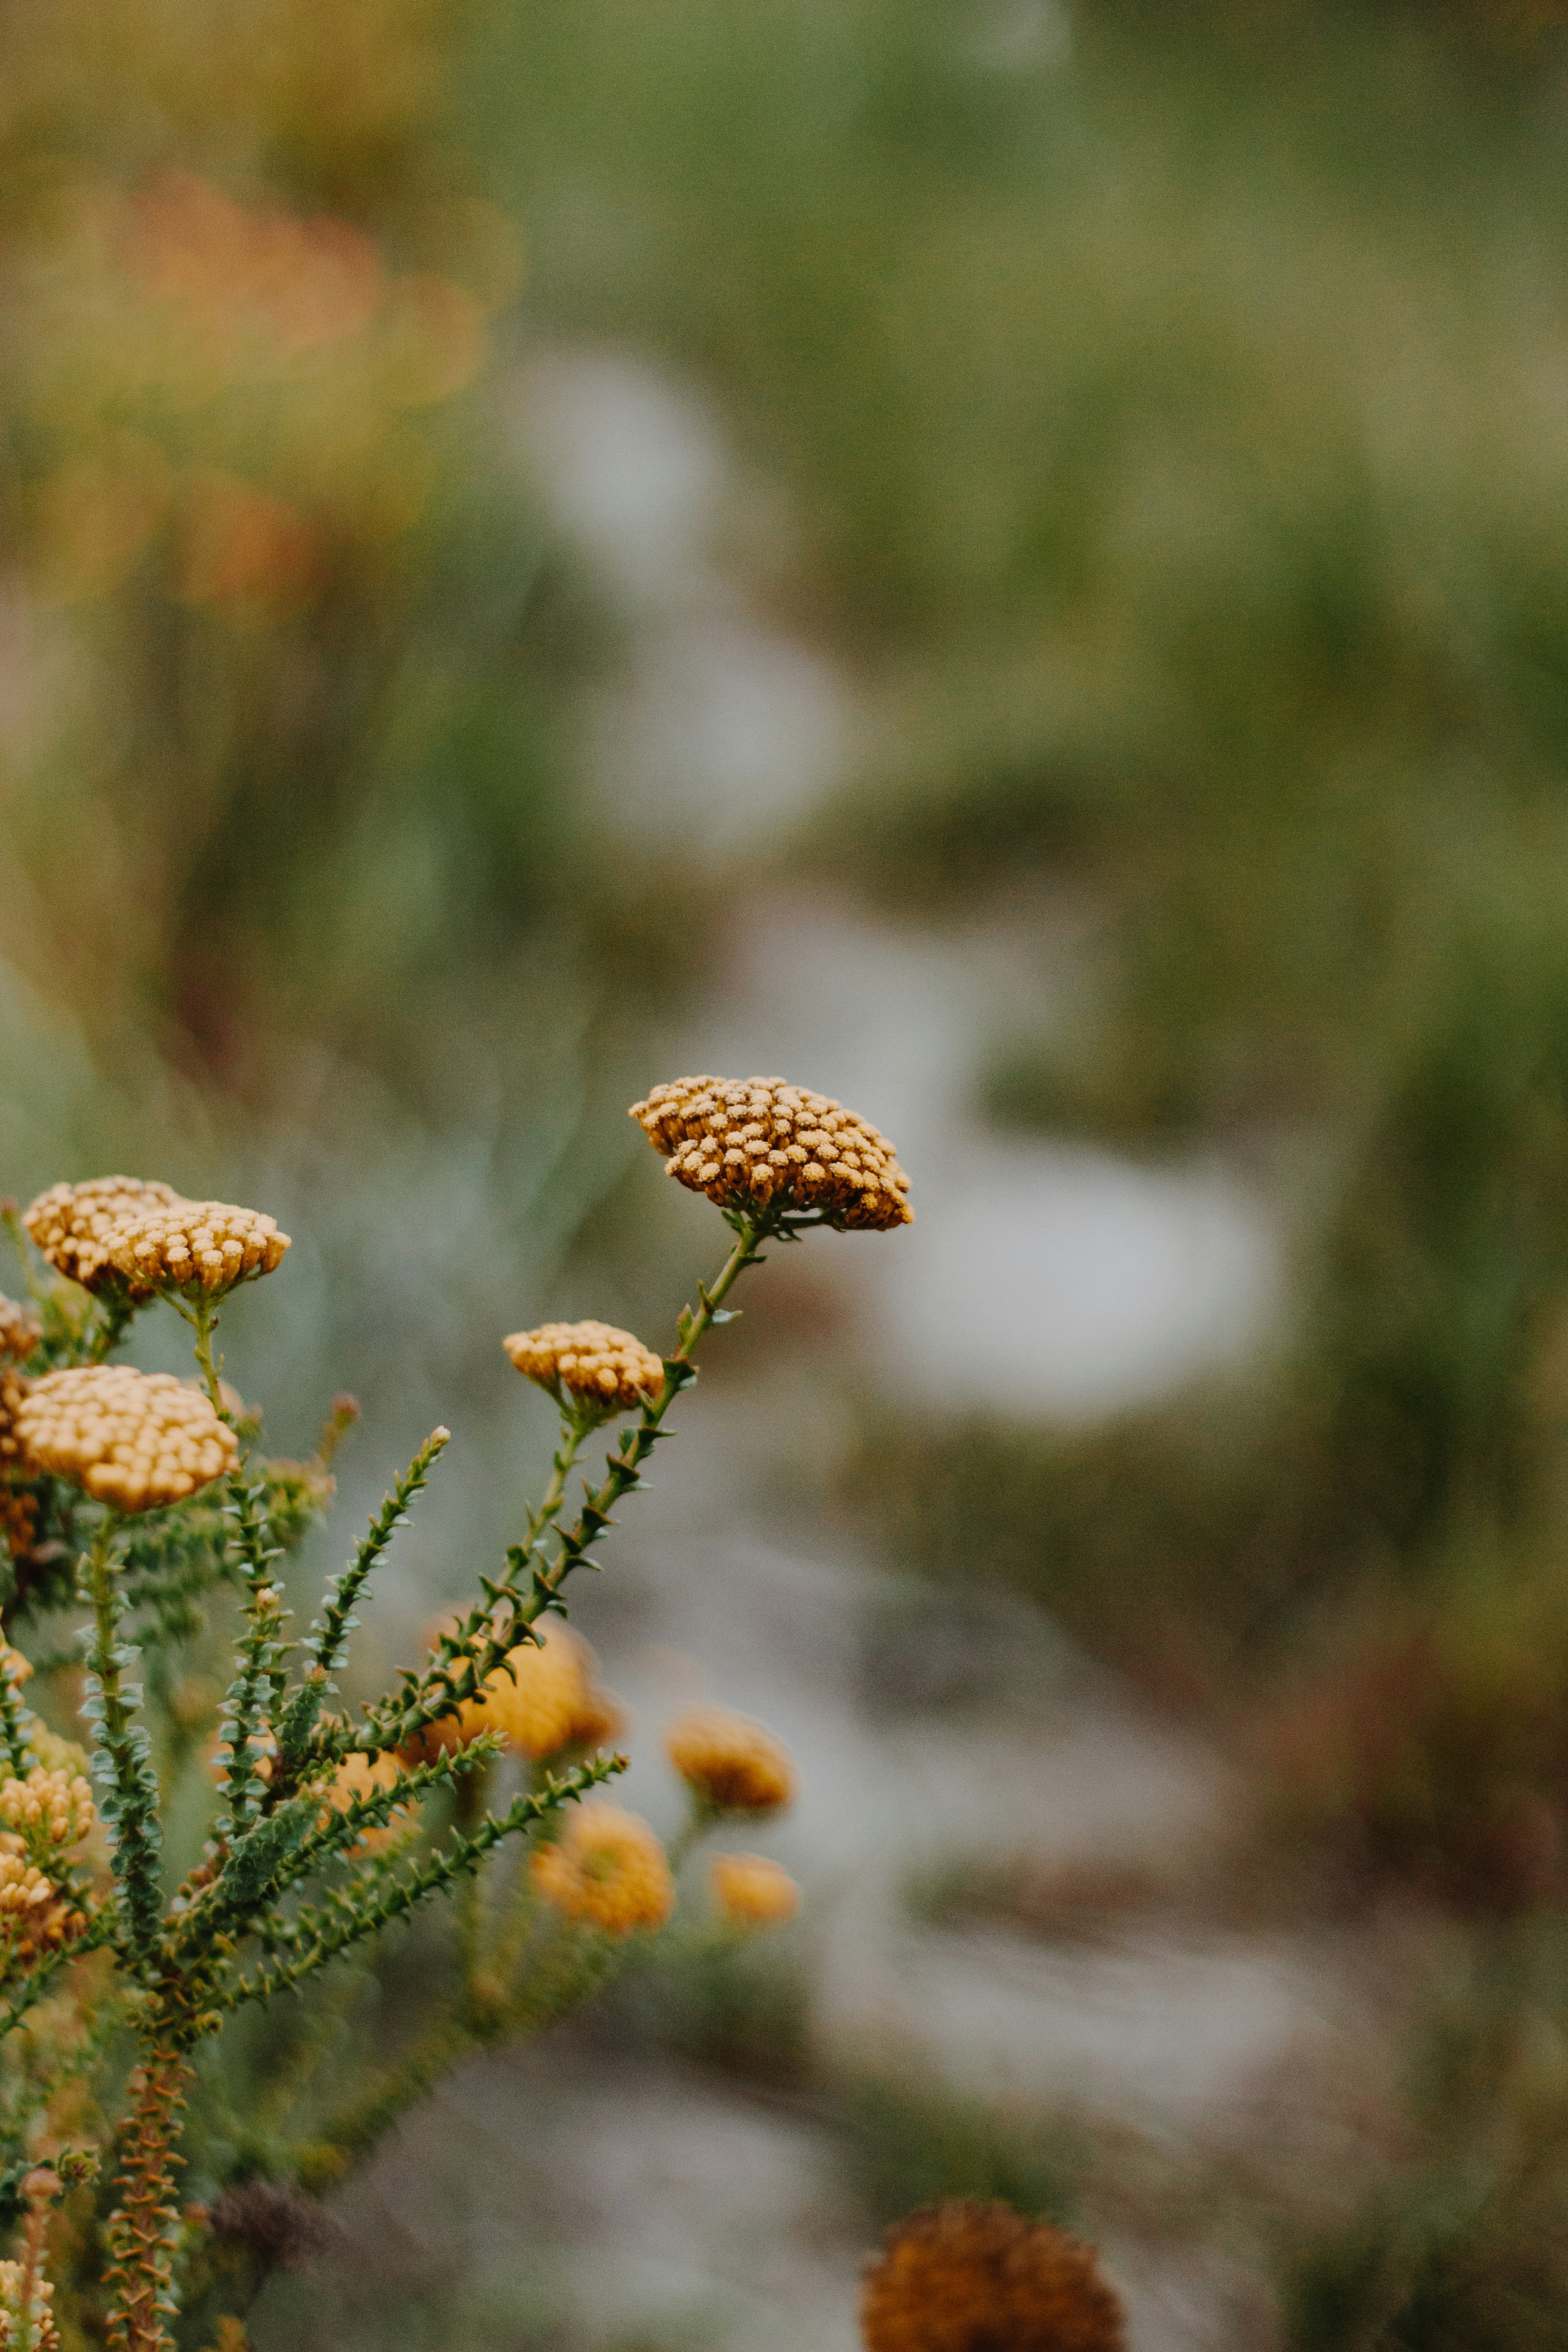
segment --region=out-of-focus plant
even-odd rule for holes
[[[1028,2221],[1005,2205],[958,2200],[913,2212],[889,2231],[880,2256],[868,2265],[860,2305],[860,2328],[865,2352],[981,2352],[984,2346],[1005,2346],[1009,2352],[1121,2352],[1125,2341],[1121,2302],[1103,2278],[1092,2250],[1047,2221]]]
[[[290,1244],[268,1216],[129,1178],[55,1186],[10,1223],[19,1248],[38,1250],[54,1280],[28,1272],[33,1306],[0,1308],[6,1366],[0,1474],[5,1495],[5,1622],[36,1637],[77,1618],[85,1673],[73,1678],[84,1749],[47,1730],[22,1696],[28,1675],[65,1675],[71,1654],[0,1657],[0,2192],[25,2224],[16,2268],[0,2275],[6,2346],[38,2352],[85,2329],[130,2352],[172,2345],[183,2284],[216,2325],[226,2239],[279,2250],[304,2227],[288,2192],[332,2181],[464,2050],[540,2027],[623,1968],[672,1917],[679,1862],[714,1822],[774,1811],[794,1788],[789,1759],[757,1724],[711,1708],[677,1722],[668,1750],[691,1796],[689,1825],[669,1854],[646,1822],[585,1796],[626,1768],[605,1746],[617,1720],[563,1617],[567,1579],[595,1555],[696,1371],[695,1355],[742,1272],[813,1228],[889,1230],[908,1220],[907,1181],[884,1140],[829,1099],[773,1082],[695,1079],[659,1088],[634,1112],[679,1179],[716,1201],[735,1237],[723,1268],[684,1313],[668,1359],[604,1323],[544,1326],[507,1340],[508,1353],[563,1415],[552,1480],[498,1570],[395,1686],[360,1709],[334,1707],[360,1601],[450,1437],[437,1428],[395,1486],[300,1639],[289,1635],[281,1563],[330,1498],[329,1456],[350,1415],[337,1409],[313,1463],[270,1462],[214,1349],[219,1310],[239,1287],[278,1272]],[[183,2114],[201,2050],[231,2016],[302,1988],[437,1897],[452,1895],[457,1971],[451,2000],[429,2002],[409,2051],[336,2116],[307,2116],[317,2048],[304,2036],[271,2117],[247,2119],[275,2177],[247,2190],[243,2163],[211,2209],[178,2205]],[[218,1715],[219,1811],[195,1822],[201,1855],[184,1867],[175,1852],[205,1711],[180,1663],[226,1588],[237,1604],[230,1681]],[[682,1930],[699,1950],[789,1916],[794,1887],[763,1857],[717,1858],[707,1925]],[[199,1378],[188,1383],[109,1360],[144,1307],[167,1301],[191,1327]],[[627,1424],[574,1504],[571,1474],[597,1433]],[[106,2211],[96,2213],[87,2189],[112,2147],[119,2166]],[[66,2199],[47,2273],[47,2216]]]

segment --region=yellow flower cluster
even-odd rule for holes
[[[795,1881],[778,1864],[758,1855],[715,1855],[710,1864],[710,1888],[716,1908],[730,1925],[747,1931],[785,1922],[795,1916],[801,1894]]]
[[[16,1433],[17,1417],[30,1391],[30,1382],[12,1363],[0,1361],[0,1470],[16,1463],[21,1454],[21,1442]]]
[[[669,1917],[676,1898],[673,1881],[662,1844],[646,1822],[610,1804],[598,1803],[581,1806],[559,1843],[544,1847],[531,1857],[536,1889],[566,1916],[617,1935],[661,1927]]]
[[[115,1267],[136,1292],[174,1289],[220,1295],[243,1280],[275,1270],[291,1244],[271,1217],[244,1207],[215,1202],[177,1202],[123,1223],[111,1239],[110,1255]]]
[[[356,1752],[339,1764],[333,1780],[323,1790],[330,1807],[342,1813],[351,1806],[391,1787],[398,1778],[399,1765],[396,1757],[385,1754],[373,1759]],[[397,1838],[408,1817],[408,1808],[395,1808],[385,1823],[370,1827],[348,1851],[352,1857],[365,1856],[383,1851]],[[323,1827],[329,1815],[320,1816]]]
[[[622,1718],[615,1701],[594,1682],[594,1652],[571,1628],[558,1624],[541,1629],[540,1642],[516,1645],[483,1684],[479,1696],[426,1728],[405,1752],[411,1761],[432,1760],[438,1754],[464,1746],[487,1731],[500,1732],[510,1750],[531,1761],[542,1760],[570,1747],[594,1748],[606,1744],[620,1730]]]
[[[31,1549],[37,1533],[37,1507],[32,1496],[17,1492],[10,1481],[13,1475],[24,1473],[21,1442],[16,1430],[16,1417],[29,1391],[29,1382],[14,1363],[0,1358],[0,1538],[14,1559],[23,1559]]]
[[[36,1198],[24,1213],[24,1223],[36,1246],[54,1268],[92,1292],[116,1280],[118,1271],[112,1261],[112,1248],[123,1226],[135,1219],[179,1202],[180,1195],[163,1181],[113,1176],[78,1184],[58,1183]],[[144,1300],[153,1295],[151,1289],[137,1294]]]
[[[25,1781],[13,1776],[0,1782],[0,1821],[7,1831],[20,1834],[26,1842],[59,1846],[78,1843],[89,1833],[97,1816],[89,1782],[84,1777],[39,1767],[30,1771]]]
[[[773,1077],[734,1081],[701,1075],[658,1086],[629,1111],[668,1162],[668,1173],[720,1205],[760,1208],[773,1204],[816,1213],[839,1230],[887,1230],[912,1221],[906,1178],[890,1146],[873,1128],[831,1099]]]
[[[27,1862],[19,1839],[0,1832],[0,1935],[13,1958],[26,1961],[79,1934],[87,1924],[83,1914],[71,1908],[60,1898],[55,1886],[37,1866]]]
[[[1125,2342],[1121,2302],[1100,2274],[1093,2250],[1047,2221],[1030,2222],[1003,2205],[957,2200],[914,2213],[889,2231],[882,2254],[867,2272],[859,2320],[865,2352],[972,2352],[983,2344],[1024,2352],[1121,2352]]]
[[[508,1337],[503,1343],[515,1369],[564,1402],[567,1399],[598,1408],[605,1418],[616,1412],[633,1411],[659,1391],[665,1376],[662,1361],[634,1335],[594,1319],[573,1323],[553,1323]]]
[[[775,1811],[792,1801],[795,1784],[793,1765],[787,1751],[761,1725],[722,1707],[691,1709],[671,1726],[666,1736],[666,1751],[673,1767],[702,1803],[716,1811],[762,1813]]]
[[[34,1352],[42,1335],[42,1321],[34,1309],[18,1304],[0,1294],[0,1360],[25,1360]]]
[[[146,1375],[127,1367],[85,1367],[50,1373],[33,1384],[15,1419],[26,1466],[69,1479],[122,1513],[138,1513],[178,1502],[233,1467],[238,1459],[237,1442],[204,1395],[170,1375]]]
[[[52,2313],[53,2284],[43,2275],[42,2264],[34,2265],[30,2314],[23,2315],[22,2301],[25,2284],[25,2264],[16,2261],[0,2261],[0,2352],[14,2352],[25,2343],[30,2343],[36,2352],[58,2352],[60,2339]],[[30,2320],[30,2336],[26,2324]]]

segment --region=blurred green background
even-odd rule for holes
[[[623,1108],[678,1058],[820,1039],[824,1087],[866,1069],[914,1177],[921,1250],[868,1289],[838,1250],[763,1303],[722,1395],[718,1516],[805,1548],[854,1561],[866,1675],[847,1710],[884,1756],[931,1730],[974,1760],[972,1791],[900,1896],[906,1926],[957,1953],[1100,1954],[1075,1999],[1093,2011],[1127,1948],[1237,1948],[1301,1971],[1344,2028],[1280,2126],[1284,2028],[1195,2124],[1055,2092],[1021,2115],[902,2029],[871,2073],[847,2063],[805,1942],[771,1989],[694,1984],[603,2022],[598,2053],[660,2048],[655,2139],[704,2082],[808,2118],[842,2262],[816,2313],[785,2260],[763,2300],[628,2318],[581,2297],[597,2242],[542,2218],[525,2252],[428,2272],[432,2344],[848,2347],[857,2249],[904,2202],[982,2187],[1106,2232],[1133,2293],[1137,2352],[1204,2344],[1505,2351],[1561,2342],[1568,2309],[1568,37],[1555,6],[1012,0],[37,0],[1,17],[0,1184],[17,1194],[115,1165],[257,1201],[296,1235],[289,1283],[246,1306],[241,1384],[279,1399],[273,1442],[303,1447],[321,1397],[347,1385],[367,1406],[350,1509],[437,1417],[459,1424],[481,1469],[410,1569],[407,1622],[466,1583],[540,1452],[493,1335],[554,1308],[663,1319],[697,1278],[708,1236],[658,1191]],[[1062,1732],[1007,1675],[1026,1621],[1090,1708],[1217,1775],[1196,1844],[1062,1856],[1052,1784],[984,1834],[983,1791]],[[1139,1354],[1136,1238],[1051,1239],[1063,1174],[1105,1202],[1204,1199],[1255,1240],[1222,1338]],[[1050,1273],[1072,1254],[1086,1329],[1120,1284],[1131,1352],[1076,1390]],[[333,2340],[413,2341],[359,2283]],[[480,2199],[450,2130],[440,2160],[453,2217]],[[572,2063],[514,2095],[571,2105]],[[619,1639],[667,1639],[649,1601]],[[1205,1268],[1171,1229],[1200,1307]]]

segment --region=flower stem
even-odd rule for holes
[[[117,1640],[123,1602],[114,1579],[115,1515],[106,1512],[79,1566],[79,1594],[93,1611],[93,1626],[88,1647],[89,1700],[84,1711],[95,1726],[94,1776],[106,1790],[99,1808],[114,1838],[110,1866],[120,1885],[121,1907],[132,1949],[141,1952],[157,1934],[163,1902],[160,1863],[159,1790],[146,1729],[136,1721],[131,1696],[121,1680],[123,1668],[134,1663],[135,1653]]]
[[[195,1333],[194,1352],[214,1410],[226,1423],[233,1426],[233,1417],[224,1403],[221,1382],[221,1367],[214,1356],[212,1340],[219,1321],[216,1305],[210,1297],[203,1292],[188,1308],[177,1299],[174,1302],[178,1310],[192,1326]]]
[[[119,2200],[108,2221],[106,2233],[112,2260],[104,2282],[111,2290],[106,2336],[107,2352],[172,2352],[174,2339],[166,2322],[174,2315],[173,2257],[180,2229],[180,2214],[174,2200],[174,2169],[184,2162],[177,2152],[184,2090],[193,2075],[188,2062],[178,2052],[154,2046],[147,2053],[129,2084],[133,2102],[126,2128]]]

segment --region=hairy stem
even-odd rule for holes
[[[93,1775],[106,1791],[99,1807],[114,1840],[110,1868],[120,1884],[121,1907],[130,1948],[140,1957],[157,1935],[163,1903],[160,1861],[159,1789],[146,1731],[135,1718],[132,1692],[122,1682],[122,1670],[135,1663],[135,1652],[117,1641],[123,1603],[114,1580],[115,1519],[106,1513],[79,1567],[79,1593],[94,1612],[88,1648],[88,1699],[82,1710],[95,1728]]]
[[[112,2263],[103,2282],[110,2290],[106,2335],[107,2352],[173,2352],[174,2339],[168,2324],[175,2313],[172,2261],[182,2224],[174,2197],[174,2170],[184,2162],[177,2150],[184,2089],[193,2076],[188,2062],[177,2052],[153,2046],[130,2081],[132,2105],[124,2131],[117,2203],[105,2229]]]

